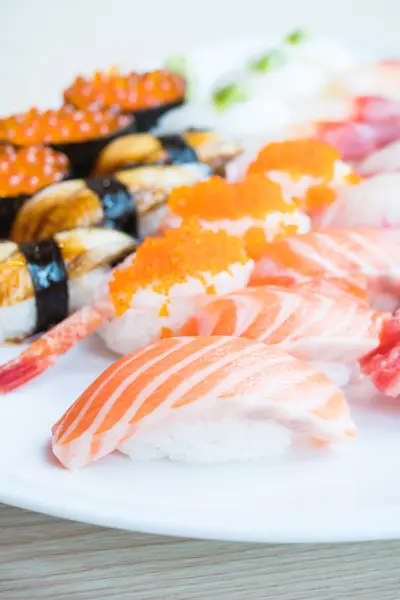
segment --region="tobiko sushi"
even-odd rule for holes
[[[0,145],[0,238],[7,239],[16,215],[26,200],[39,190],[51,184],[59,182],[68,177],[70,169],[69,162],[65,155],[50,148],[42,146],[30,146],[23,148],[17,148],[8,144]]]
[[[144,73],[132,72],[125,74],[120,73],[119,69],[114,68],[104,72],[96,71],[92,77],[78,76],[64,92],[64,98],[66,102],[80,109],[90,108],[117,108],[124,112],[128,112],[135,115],[138,131],[146,131],[155,125],[160,116],[183,103],[186,91],[185,79],[179,75],[166,70],[157,70]]]
[[[298,203],[290,199],[285,199],[278,184],[270,181],[262,175],[253,175],[239,182],[228,182],[216,176],[210,178],[191,187],[177,187],[172,191],[167,204],[168,208],[161,228],[178,227],[185,218],[197,217],[202,228],[214,231],[223,230],[243,240],[247,252],[251,258],[257,258],[266,244],[279,236],[308,231],[310,227],[310,220],[307,215],[298,210]]]
[[[83,177],[89,175],[99,152],[109,142],[119,136],[135,131],[135,122],[133,116],[121,114],[110,109],[97,110],[83,109],[76,109],[71,106],[63,106],[56,110],[49,110],[43,111],[33,108],[22,114],[11,115],[0,120],[0,142],[7,143],[17,146],[27,146],[39,144],[50,145],[55,149],[67,155],[73,169],[74,177]]]
[[[164,237],[147,238],[135,253],[118,266],[100,288],[98,296],[91,305],[85,307],[51,330],[13,361],[0,367],[0,391],[5,393],[22,385],[54,364],[59,357],[78,342],[97,330],[109,348],[124,355],[159,339],[173,336],[189,317],[216,296],[246,287],[254,264],[247,256],[239,239],[224,232],[203,231],[195,221],[186,221],[179,229],[169,230]]]

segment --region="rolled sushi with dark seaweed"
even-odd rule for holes
[[[70,175],[70,167],[68,159],[65,155],[50,148],[42,146],[30,146],[23,148],[17,148],[4,143],[0,148],[0,239],[8,239],[12,225],[19,210],[29,197],[47,186],[62,181]]]
[[[64,92],[64,98],[65,102],[81,109],[90,107],[99,108],[116,108],[123,112],[132,114],[136,117],[137,131],[144,132],[155,126],[159,118],[168,111],[181,105],[184,101],[186,90],[186,83],[184,78],[180,75],[167,70],[156,70],[144,73],[132,72],[123,75],[116,67],[104,72],[97,71],[90,77],[78,76]]]
[[[0,242],[0,342],[7,340],[20,340],[37,333],[42,332],[66,318],[68,314],[84,306],[92,301],[97,290],[112,265],[118,262],[136,249],[136,241],[126,234],[108,229],[96,228],[89,228],[61,232],[52,237],[36,243],[16,244],[10,241]]]
[[[140,133],[123,136],[111,142],[101,151],[95,166],[94,175],[102,175],[109,174],[124,168],[132,168],[145,165],[174,165],[199,162],[208,165],[214,174],[225,176],[225,166],[242,152],[241,148],[234,142],[221,138],[216,132],[199,130],[188,130],[178,134],[162,135],[157,137],[147,133]]]
[[[197,163],[193,164],[162,166],[152,166],[120,171],[112,175],[90,179],[77,179],[50,186],[27,201],[21,208],[15,220],[10,237],[13,241],[18,243],[42,240],[59,232],[77,227],[104,226],[118,230],[140,239],[156,233],[164,216],[166,203],[173,188],[180,186],[190,186],[209,177],[211,171],[207,165]]]
[[[74,177],[85,177],[90,173],[102,148],[119,136],[135,132],[135,121],[132,115],[122,114],[115,110],[109,109],[77,109],[71,106],[63,106],[56,110],[49,110],[43,111],[33,108],[25,113],[12,115],[0,120],[0,142],[11,144],[18,147],[22,147],[39,144],[50,146],[66,155],[69,159]]]

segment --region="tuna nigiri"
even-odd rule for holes
[[[189,221],[183,224],[181,228],[168,231],[164,237],[146,239],[135,254],[129,257],[113,271],[107,282],[102,286],[94,303],[67,319],[51,330],[13,361],[0,367],[0,392],[5,393],[20,386],[45,370],[55,362],[59,356],[81,340],[97,330],[110,348],[118,353],[125,354],[161,338],[173,335],[191,315],[217,295],[228,293],[246,286],[254,264],[247,256],[239,239],[224,232],[202,231],[196,222]]]
[[[52,428],[52,451],[66,468],[81,468],[118,449],[136,460],[164,458],[185,462],[220,462],[266,458],[284,452],[295,434],[325,442],[340,442],[352,437],[355,431],[344,396],[326,376],[277,348],[241,338],[223,337],[177,338],[160,341],[114,363],[86,390]]]
[[[283,196],[279,185],[270,181],[261,174],[250,176],[240,182],[230,183],[216,176],[192,186],[178,187],[173,190],[168,200],[163,228],[178,227],[184,218],[197,217],[202,228],[214,231],[223,230],[244,240],[247,253],[254,259],[266,243],[282,235],[308,231],[310,227],[310,221],[307,215],[299,211],[296,202]]]
[[[375,308],[387,307],[387,302],[398,304],[400,296],[400,238],[396,230],[365,229],[345,230],[337,229],[335,230],[321,230],[279,239],[267,245],[261,258],[257,262],[251,278],[251,285],[262,285],[274,283],[289,284],[306,281],[315,278],[332,278],[344,279],[350,284],[356,284],[360,275],[365,275],[371,302]]]

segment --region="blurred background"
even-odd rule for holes
[[[0,74],[1,78],[0,114],[13,110],[22,110],[33,104],[57,102],[57,93],[75,74],[117,64],[126,65],[134,68],[162,55],[173,54],[201,44],[212,44],[222,39],[274,33],[285,33],[296,27],[307,27],[317,33],[336,35],[352,41],[358,46],[372,47],[390,54],[400,49],[398,24],[400,20],[400,0],[281,0],[277,1],[265,0],[202,0],[198,2],[185,0],[0,0],[1,52]]]

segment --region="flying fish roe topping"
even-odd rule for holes
[[[0,119],[0,141],[22,146],[42,144],[75,142],[104,137],[129,126],[133,120],[133,116],[123,115],[111,110],[100,110],[78,109],[67,105],[55,110],[40,111],[35,107],[25,113],[12,115],[6,118]]]
[[[299,207],[295,201],[289,202],[283,197],[280,185],[272,182],[262,175],[258,174],[247,177],[243,182],[230,183],[218,176],[214,176],[205,181],[197,183],[193,186],[183,186],[174,189],[169,197],[168,206],[173,213],[184,218],[195,217],[208,221],[227,219],[235,220],[245,217],[252,217],[256,219],[264,219],[266,215],[272,212],[292,212]]]
[[[0,197],[10,197],[22,194],[30,195],[42,188],[48,185],[61,181],[67,174],[69,170],[69,161],[65,155],[50,148],[39,146],[34,146],[22,148],[15,148],[9,145],[0,145]]]
[[[340,159],[340,155],[337,150],[325,142],[314,139],[299,139],[293,140],[270,143],[261,150],[254,162],[249,165],[248,172],[250,174],[272,171],[282,171],[287,172],[294,177],[299,177],[306,175],[321,179],[325,182],[329,182],[334,178],[335,162]]]
[[[95,72],[91,78],[77,77],[69,88],[64,91],[64,100],[79,108],[88,107],[118,107],[123,110],[133,111],[167,104],[183,100],[186,90],[186,85],[184,77],[166,70],[159,70],[143,73],[132,72],[125,75],[120,73],[119,68],[113,68],[105,72]]]
[[[115,270],[109,285],[110,294],[115,308],[116,314],[120,316],[129,308],[134,294],[140,289],[151,286],[152,290],[161,294],[168,295],[170,288],[176,284],[185,283],[189,277],[197,278],[204,284],[203,274],[207,272],[214,275],[227,270],[235,263],[245,264],[248,260],[242,244],[239,238],[228,235],[225,231],[212,232],[203,230],[195,220],[189,220],[184,222],[180,228],[167,231],[164,237],[147,238],[137,251],[130,266]]]

